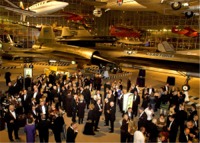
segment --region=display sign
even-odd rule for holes
[[[133,95],[135,94],[131,93],[126,93],[125,95],[124,93],[123,100],[123,111],[126,112],[130,106],[132,109],[133,99]]]
[[[30,68],[24,68],[24,76],[25,78],[30,77],[31,79],[33,75],[32,70],[34,69]]]

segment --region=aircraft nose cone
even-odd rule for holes
[[[62,6],[65,7],[69,5],[67,2],[62,2]]]

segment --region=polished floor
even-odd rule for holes
[[[104,126],[104,118],[105,117],[101,116],[101,120],[99,124],[100,130],[100,131],[95,133],[97,134],[93,136],[87,136],[82,134],[82,131],[84,127],[84,123],[78,126],[79,130],[79,132],[76,139],[76,142],[82,142],[80,143],[89,142],[93,143],[96,142],[114,142],[116,143],[120,141],[120,127],[119,122],[121,118],[121,114],[117,111],[117,118],[115,122],[115,129],[114,133],[109,133],[109,128]],[[168,76],[174,76],[176,79],[176,86],[180,87],[181,88],[184,83],[186,78],[180,75],[171,72],[167,72],[159,71],[161,72],[153,71],[146,71],[146,86],[151,85],[156,88],[159,88],[165,85]],[[0,79],[0,90],[2,90],[6,91],[7,87],[5,86],[5,82],[4,75],[6,71],[10,71],[12,74],[11,78],[13,82],[15,80],[17,75],[21,73],[23,74],[23,65],[17,63],[5,62],[4,64],[3,62],[3,67],[8,67],[17,66],[13,69],[9,69],[9,68],[5,69],[1,68],[0,73],[1,74]],[[189,82],[191,89],[189,90],[190,102],[193,102],[197,104],[195,105],[200,105],[199,94],[199,87],[200,79],[198,78],[192,78]],[[122,79],[123,81],[124,86],[126,86],[126,82],[129,77],[131,78],[133,84],[134,82],[135,84],[138,74],[138,70],[132,70],[132,74],[122,74],[112,75],[111,81],[115,80]],[[35,77],[36,76],[42,73],[44,73],[44,69],[50,67],[46,65],[36,65],[38,64],[34,65],[34,69],[33,73]],[[9,141],[6,129],[2,131],[0,131],[0,142],[9,142]],[[23,128],[21,128],[20,131],[21,142],[25,142],[25,135],[23,131]],[[71,119],[66,117],[64,114],[64,116],[65,122],[68,127],[71,122]],[[49,140],[50,138],[50,142],[55,142],[53,135],[54,134],[51,134]],[[38,137],[36,137],[36,142],[38,142]],[[87,110],[85,115],[86,117],[87,115]],[[64,138],[62,142],[65,142]],[[66,69],[64,70],[68,70],[70,69]],[[137,120],[137,118],[134,119]]]

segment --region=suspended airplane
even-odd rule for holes
[[[113,36],[120,37],[128,37],[139,38],[141,35],[140,31],[135,30],[131,28],[128,28],[120,26],[115,26],[111,25],[109,29],[109,34]]]
[[[188,37],[199,37],[199,33],[195,30],[188,26],[187,26],[182,29],[178,28],[178,26],[174,26],[173,28],[172,26],[172,33],[183,35],[184,35]]]
[[[25,21],[27,15],[28,16],[48,16],[48,14],[50,14],[65,8],[68,4],[67,2],[58,1],[54,0],[45,0],[32,5],[32,6],[25,8],[24,7],[22,2],[20,2],[20,7],[17,6],[8,0],[3,0],[8,3],[13,7],[3,6],[5,5],[0,5],[0,8],[3,8],[7,10],[15,12],[21,14],[21,21]],[[53,16],[52,14],[51,16]]]
[[[98,0],[92,1],[88,0],[84,0],[83,3],[90,5],[93,5],[95,8],[94,12],[93,10],[93,15],[100,18],[103,13],[102,9],[106,10],[104,11],[106,12],[110,10],[114,10],[133,11],[154,11],[158,12],[162,14],[169,15],[175,15],[180,16],[184,14],[185,14],[185,17],[189,18],[195,15],[199,15],[200,6],[198,0],[150,0],[152,1],[146,0],[108,0]]]

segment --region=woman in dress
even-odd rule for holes
[[[26,134],[26,142],[29,143],[34,143],[35,141],[35,136],[36,130],[33,118],[28,118],[28,122],[26,126],[25,124],[24,131]]]
[[[95,105],[91,104],[89,105],[89,109],[87,121],[84,128],[83,134],[88,135],[95,135],[93,125],[94,127],[94,106]]]
[[[121,143],[126,143],[128,138],[128,129],[129,121],[128,114],[125,114],[123,115],[122,124],[120,128],[121,132]]]
[[[159,132],[163,131],[163,130],[166,125],[166,120],[164,114],[160,114],[160,116],[157,120],[157,124],[158,130]]]
[[[78,107],[78,113],[77,113],[79,120],[79,124],[82,124],[83,122],[83,120],[85,112],[86,103],[85,103],[83,95],[82,94],[79,98]]]

